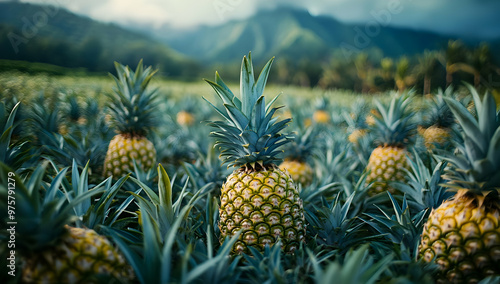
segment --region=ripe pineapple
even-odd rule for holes
[[[440,272],[437,276],[438,283],[476,283],[490,275],[500,275],[500,200],[499,196],[500,188],[500,114],[496,109],[495,101],[490,94],[486,94],[481,102],[478,93],[470,86],[474,97],[476,113],[480,115],[477,119],[462,105],[454,99],[445,98],[446,102],[458,120],[463,130],[464,146],[459,146],[460,152],[456,155],[449,154],[445,157],[455,167],[449,168],[444,178],[448,180],[445,185],[450,189],[456,191],[456,195],[431,212],[423,231],[419,251],[419,256],[428,262],[434,261],[440,266]]]
[[[367,180],[368,183],[374,182],[369,191],[369,195],[374,195],[386,191],[394,193],[395,189],[387,184],[392,181],[404,181],[405,173],[404,169],[408,167],[407,158],[408,152],[406,148],[409,143],[414,126],[410,121],[411,117],[411,113],[407,108],[411,101],[412,96],[407,93],[400,95],[395,95],[392,99],[389,106],[384,106],[378,101],[375,102],[381,117],[375,116],[376,125],[372,131],[376,137],[374,142],[378,145],[371,153],[366,169],[369,173]]]
[[[369,114],[367,114],[365,118],[365,122],[368,126],[372,127],[376,125],[376,118],[380,119],[382,117],[377,109],[371,109]]]
[[[182,126],[190,126],[194,124],[195,120],[194,115],[190,112],[186,110],[182,110],[177,113],[176,118],[177,123]]]
[[[366,111],[367,106],[364,100],[357,100],[353,105],[350,113],[349,114],[346,112],[342,113],[345,121],[347,123],[348,127],[347,131],[351,133],[348,136],[348,141],[355,145],[357,145],[362,137],[365,137],[368,132],[367,129],[368,125],[363,118]]]
[[[155,126],[155,120],[153,116],[153,111],[156,105],[157,94],[156,89],[148,89],[148,84],[157,70],[152,70],[151,66],[144,69],[142,59],[136,68],[135,72],[128,67],[115,62],[118,77],[114,77],[116,84],[109,107],[111,114],[111,122],[118,132],[117,136],[114,136],[109,145],[104,164],[104,176],[107,177],[113,175],[117,177],[125,175],[134,169],[133,159],[146,171],[152,167],[156,160],[156,151],[152,142],[147,139],[146,136],[150,129]]]
[[[308,185],[312,182],[314,173],[312,168],[308,162],[314,148],[314,141],[316,137],[316,133],[312,127],[307,129],[304,134],[298,133],[293,142],[286,147],[285,154],[286,158],[278,167],[283,171],[287,170],[295,182],[302,184],[303,187]]]
[[[255,82],[250,54],[243,58],[241,72],[241,100],[235,96],[216,73],[215,82],[206,80],[214,89],[224,104],[223,110],[213,106],[226,120],[210,122],[209,125],[217,129],[210,134],[217,139],[215,145],[220,148],[222,162],[236,168],[227,178],[221,190],[220,223],[221,241],[241,230],[241,234],[232,249],[233,253],[249,252],[249,246],[263,251],[266,245],[273,245],[280,238],[283,249],[287,252],[293,252],[305,238],[305,221],[302,202],[293,180],[286,172],[279,169],[275,164],[281,160],[278,156],[281,152],[278,148],[291,141],[289,137],[278,133],[288,125],[290,119],[279,121],[272,117],[279,108],[271,108],[271,103],[266,107],[263,93],[273,59],[267,63]]]
[[[322,97],[316,101],[316,109],[313,114],[312,120],[314,123],[323,124],[327,124],[329,123],[331,119],[328,109],[329,102],[327,98],[326,97]]]
[[[445,102],[443,97],[450,97],[453,91],[451,87],[448,87],[444,93],[440,90],[439,94],[432,98],[431,106],[427,124],[427,125],[431,125],[425,129],[422,134],[426,148],[430,150],[434,149],[436,146],[440,148],[445,148],[450,141],[452,131],[451,129],[454,124],[454,119],[453,114]]]
[[[194,114],[197,109],[199,110],[199,106],[197,106],[198,101],[196,101],[191,97],[185,97],[180,103],[182,104],[180,108],[179,107],[180,111],[177,112],[176,116],[176,120],[179,125],[187,127],[191,126],[195,123],[196,119]]]
[[[15,225],[15,249],[22,261],[18,262],[22,283],[100,283],[96,277],[119,278],[125,281],[130,280],[133,275],[131,268],[117,249],[104,237],[89,229],[71,227],[67,225],[72,222],[74,217],[70,213],[75,204],[63,203],[60,198],[63,193],[59,191],[62,179],[67,171],[63,170],[54,178],[51,184],[44,184],[43,180],[46,163],[38,167],[27,182],[23,182],[12,174],[13,172],[0,162],[0,196],[7,197],[9,189],[7,185],[7,176],[10,176],[9,182],[15,179],[15,221],[19,221]],[[1,228],[12,226],[5,223],[9,215],[6,204],[0,205]],[[7,230],[1,230],[0,235],[1,239],[9,238]]]

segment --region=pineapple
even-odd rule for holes
[[[236,168],[227,178],[221,189],[220,220],[219,224],[221,241],[242,231],[232,249],[233,253],[249,253],[249,247],[263,251],[267,245],[271,246],[281,239],[282,248],[287,252],[294,252],[305,237],[305,220],[302,202],[294,182],[288,173],[279,169],[275,164],[281,160],[278,156],[282,152],[278,148],[292,139],[279,133],[286,127],[290,119],[280,121],[272,117],[278,109],[265,104],[264,89],[273,59],[268,61],[256,82],[250,54],[242,60],[240,89],[241,99],[236,97],[216,72],[215,82],[208,81],[225,105],[223,110],[213,106],[226,121],[215,121],[208,124],[216,129],[210,135],[216,138],[215,146],[221,150],[220,158],[231,167]]]
[[[316,101],[316,109],[313,114],[312,119],[313,122],[319,124],[327,124],[329,123],[331,119],[328,109],[329,102],[327,98],[326,97],[322,97]]]
[[[376,119],[380,119],[382,117],[377,109],[371,109],[369,114],[367,114],[365,118],[365,122],[368,126],[372,127],[376,125]]]
[[[463,130],[464,145],[459,147],[457,155],[447,154],[446,159],[455,167],[450,167],[444,177],[447,181],[445,185],[450,189],[456,191],[456,195],[431,212],[423,231],[419,248],[419,257],[428,262],[434,261],[439,265],[440,269],[437,279],[439,283],[476,283],[490,275],[500,276],[500,200],[499,196],[500,186],[500,114],[496,109],[495,101],[490,94],[486,94],[481,102],[478,94],[473,88],[469,86],[474,97],[477,119],[466,108],[454,99],[444,98]]]
[[[444,148],[451,141],[451,129],[454,124],[454,119],[453,114],[445,102],[443,97],[450,97],[453,91],[451,87],[448,87],[443,94],[442,90],[440,90],[438,95],[432,98],[432,102],[428,119],[429,120],[428,125],[431,125],[424,130],[423,130],[422,134],[426,148],[432,150],[437,147]]]
[[[47,162],[40,165],[33,173],[29,181],[23,182],[5,165],[0,163],[0,169],[2,182],[0,182],[0,195],[4,197],[11,196],[10,190],[7,186],[7,175],[11,184],[15,179],[15,203],[16,209],[14,217],[17,222],[15,226],[15,247],[22,261],[18,262],[22,283],[100,283],[97,279],[118,278],[126,281],[132,278],[133,272],[120,252],[114,248],[107,238],[99,235],[93,230],[67,226],[75,219],[70,213],[75,203],[62,202],[61,196],[65,195],[59,190],[63,176],[67,173],[66,169],[61,171],[53,180],[51,184],[45,184],[43,180]],[[2,227],[13,226],[6,223],[9,212],[6,203],[0,205],[1,223]],[[1,239],[9,238],[7,230],[1,230],[0,235]]]
[[[190,112],[186,110],[182,110],[177,113],[176,118],[177,123],[182,126],[190,126],[194,124],[195,120],[194,115]]]
[[[185,97],[181,103],[182,103],[182,105],[179,112],[177,112],[176,116],[176,120],[179,125],[187,127],[191,126],[195,123],[196,119],[194,114],[197,108],[199,109],[199,106],[197,106],[198,101],[196,101],[191,97]]]
[[[142,59],[136,68],[135,72],[128,67],[115,62],[118,77],[114,77],[116,84],[109,107],[111,114],[111,121],[117,130],[118,134],[114,136],[109,145],[104,164],[104,177],[112,176],[119,177],[125,175],[135,168],[133,161],[134,159],[142,169],[146,171],[152,168],[156,160],[156,151],[152,142],[147,139],[146,135],[155,125],[155,120],[153,116],[153,111],[156,105],[157,94],[156,89],[148,89],[148,84],[157,70],[152,70],[151,66],[144,69]]]
[[[350,113],[343,112],[344,119],[348,126],[348,132],[351,132],[348,136],[348,141],[357,146],[361,138],[365,137],[368,132],[367,129],[368,126],[365,120],[362,119],[365,112],[367,106],[363,100],[357,100],[353,105]]]
[[[312,127],[307,129],[303,134],[298,134],[293,141],[285,151],[286,158],[278,167],[283,171],[287,170],[295,182],[300,183],[303,187],[308,185],[312,182],[314,173],[312,168],[307,160],[311,157],[312,151],[314,147],[314,141],[316,137],[316,133]]]
[[[369,173],[367,180],[368,183],[373,183],[369,190],[369,195],[374,195],[386,191],[394,193],[395,189],[389,185],[389,182],[396,181],[404,181],[405,175],[405,170],[408,166],[407,159],[408,152],[406,148],[410,141],[409,139],[414,126],[410,121],[411,115],[407,108],[411,100],[411,95],[407,93],[400,95],[395,95],[392,99],[389,106],[384,106],[378,101],[375,102],[381,117],[375,117],[376,125],[372,131],[376,137],[375,142],[378,146],[371,152],[366,169]]]

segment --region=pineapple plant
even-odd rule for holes
[[[297,133],[297,134],[293,142],[287,145],[288,146],[285,151],[285,159],[278,167],[283,171],[287,171],[295,182],[300,183],[304,187],[310,185],[314,176],[314,172],[308,161],[311,157],[314,149],[314,143],[316,139],[317,133],[313,127],[309,127],[304,133]]]
[[[453,91],[451,87],[448,87],[443,94],[442,90],[440,90],[437,96],[433,97],[431,103],[430,112],[428,115],[428,127],[423,130],[422,134],[426,148],[433,151],[436,147],[443,148],[450,142],[452,134],[452,128],[454,124],[454,120],[453,114],[448,106],[444,101],[444,97],[450,97]]]
[[[17,263],[21,276],[21,283],[101,283],[97,280],[119,278],[125,281],[130,280],[134,274],[122,255],[111,243],[106,237],[97,234],[94,230],[69,226],[75,219],[71,212],[73,208],[84,195],[89,196],[99,192],[88,191],[75,198],[74,202],[70,203],[59,197],[64,195],[59,188],[68,169],[62,170],[55,176],[50,184],[43,181],[47,163],[43,163],[37,167],[29,179],[23,182],[15,173],[4,164],[0,163],[1,180],[0,185],[0,194],[3,198],[12,195],[11,188],[7,186],[7,177],[10,184],[15,180],[15,215],[11,215],[8,210],[7,203],[0,204],[0,223],[3,228],[7,228],[7,222],[14,220],[9,216],[15,216],[15,248],[22,260]],[[0,233],[0,239],[5,242],[10,236],[9,231],[3,229]]]
[[[329,123],[331,119],[330,115],[328,111],[329,102],[327,98],[325,97],[320,97],[316,102],[316,108],[314,112],[312,117],[312,121],[315,123],[321,124],[325,124]]]
[[[376,118],[380,119],[381,118],[381,114],[379,112],[375,107],[373,110],[372,108],[368,114],[367,114],[365,118],[365,122],[368,126],[372,127],[376,125]]]
[[[363,100],[357,100],[353,105],[350,113],[344,112],[342,114],[344,119],[348,126],[347,131],[351,133],[347,136],[349,142],[355,145],[359,144],[359,140],[367,135],[368,131],[367,132],[368,125],[364,119],[363,120],[363,115],[366,111],[367,106]]]
[[[111,122],[118,132],[113,138],[109,144],[104,164],[104,177],[112,176],[119,177],[125,175],[134,168],[134,160],[140,165],[141,169],[146,171],[153,167],[156,160],[156,151],[154,145],[146,136],[151,129],[155,126],[155,118],[153,112],[157,104],[157,90],[148,88],[150,82],[157,70],[153,70],[151,66],[144,68],[143,64],[141,59],[135,71],[131,70],[128,66],[123,66],[115,61],[115,66],[117,73],[117,77],[113,76],[116,86],[111,96],[111,101],[109,104]]]
[[[500,114],[496,109],[495,99],[487,92],[481,100],[474,88],[469,86],[474,99],[477,119],[461,103],[451,98],[444,99],[457,119],[463,131],[464,144],[458,148],[456,155],[449,154],[445,157],[453,167],[449,167],[444,177],[446,181],[445,186],[457,193],[453,198],[444,202],[436,209],[432,211],[424,228],[419,249],[419,257],[428,262],[435,261],[441,267],[437,277],[438,283],[476,283],[490,275],[500,276],[500,200],[499,196],[500,186]]]
[[[279,133],[289,124],[290,119],[280,120],[272,117],[279,108],[271,108],[272,101],[266,106],[263,93],[274,57],[268,60],[256,82],[250,55],[243,57],[241,70],[240,89],[241,99],[234,95],[216,72],[215,81],[208,81],[224,104],[224,108],[220,109],[212,105],[226,121],[213,121],[208,124],[216,129],[210,135],[216,138],[215,146],[221,150],[220,159],[235,169],[227,178],[221,189],[220,206],[219,212],[220,218],[219,228],[221,241],[240,232],[238,239],[232,249],[233,253],[249,253],[251,247],[261,251],[281,240],[283,250],[290,253],[296,250],[305,238],[305,221],[302,202],[294,182],[288,173],[280,169],[276,164],[281,160],[279,147],[291,141],[290,137]]]
[[[373,183],[369,190],[369,195],[374,195],[386,191],[394,193],[395,189],[388,184],[393,181],[404,181],[405,177],[405,170],[408,166],[407,159],[408,152],[407,149],[414,127],[410,120],[412,115],[408,108],[412,97],[410,93],[405,93],[400,95],[396,94],[392,99],[388,106],[384,106],[378,100],[374,102],[381,117],[375,117],[376,124],[372,131],[375,138],[374,142],[377,146],[370,155],[366,169],[369,173],[367,180],[368,183]]]
[[[176,116],[176,120],[179,125],[187,127],[191,126],[195,123],[196,119],[194,114],[197,108],[196,104],[198,103],[191,97],[185,97],[187,98],[183,98],[183,104],[180,109],[181,110],[177,112]]]

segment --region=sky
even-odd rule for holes
[[[188,28],[200,25],[218,25],[230,20],[247,18],[261,9],[269,9],[285,5],[305,9],[315,15],[329,15],[343,22],[364,24],[373,21],[383,25],[387,25],[434,31],[440,33],[471,37],[500,37],[500,1],[496,0],[328,0],[227,0],[22,0],[22,2],[47,3],[63,6],[73,12],[85,15],[97,20],[129,25],[135,23],[143,25],[149,25],[158,28],[166,24],[179,28]]]

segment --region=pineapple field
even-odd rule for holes
[[[225,73],[193,82],[167,80],[157,74],[159,70],[140,61],[131,66],[116,62],[111,76],[87,75],[60,76],[6,72],[0,77],[0,224],[1,283],[484,283],[500,283],[500,102],[488,89],[462,83],[421,96],[413,89],[369,94],[274,84],[266,84],[275,58],[254,67],[250,53],[243,57],[238,81],[224,81]]]

